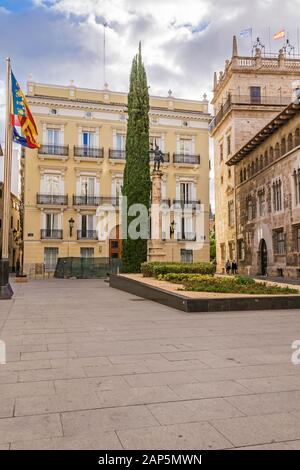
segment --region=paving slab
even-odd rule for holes
[[[33,281],[17,286],[13,300],[0,304],[0,339],[6,338],[7,364],[0,367],[0,449],[144,449],[290,449],[300,449],[300,367],[291,364],[292,343],[300,337],[300,310],[207,313],[191,315],[150,301],[137,302],[134,295],[110,288],[101,280],[51,280]]]

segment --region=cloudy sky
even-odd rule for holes
[[[128,87],[128,77],[132,58],[138,48],[138,42],[142,40],[144,60],[147,70],[151,94],[167,95],[167,90],[172,89],[174,96],[199,99],[206,93],[211,96],[213,71],[223,69],[225,59],[231,55],[232,34],[239,35],[241,30],[252,27],[254,36],[260,36],[268,51],[277,52],[283,42],[269,40],[269,27],[272,35],[285,27],[291,41],[298,49],[297,30],[299,26],[299,14],[300,0],[253,0],[245,2],[237,0],[31,0],[0,0],[0,117],[3,125],[4,97],[5,57],[11,56],[15,75],[24,89],[30,73],[35,81],[50,83],[68,84],[72,78],[76,85],[102,89],[104,80],[103,65],[103,23],[107,23],[107,58],[106,79],[111,89],[126,91]],[[242,53],[249,54],[251,50],[250,39],[239,39],[239,48]],[[4,136],[1,124],[0,138]]]

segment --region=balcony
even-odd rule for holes
[[[291,101],[290,97],[274,96],[253,96],[249,95],[229,95],[227,99],[210,123],[209,128],[211,134],[217,126],[228,113],[232,108],[234,106],[243,106],[247,105],[258,106],[273,106],[284,107],[288,105]]]
[[[77,239],[80,240],[86,240],[97,241],[98,239],[98,235],[96,230],[78,230],[77,233]]]
[[[59,229],[41,229],[41,239],[56,240],[61,240],[63,237],[63,230]]]
[[[73,205],[76,206],[84,206],[97,207],[101,205],[106,205],[119,206],[120,202],[120,198],[118,197],[110,197],[88,196],[77,196],[73,195]]]
[[[73,195],[73,205],[76,206],[86,206],[97,207],[101,204],[100,203],[101,198],[96,196],[84,196],[86,195],[77,196]]]
[[[201,204],[201,201],[199,200],[195,201],[189,200],[190,201],[180,200],[173,200],[173,206],[176,208],[196,208],[196,206]]]
[[[195,232],[186,232],[178,236],[178,241],[186,241],[195,242],[196,240],[196,236]]]
[[[126,152],[125,150],[109,149],[109,159],[114,160],[126,160]]]
[[[173,158],[173,162],[179,164],[188,164],[199,165],[200,163],[200,155],[184,154],[174,154]]]
[[[104,150],[103,148],[84,146],[74,146],[74,157],[76,158],[80,158],[84,159],[87,158],[98,159],[102,159],[104,155]]]
[[[69,155],[69,145],[42,145],[38,150],[38,155],[42,157],[51,156],[66,159]]]
[[[68,197],[67,195],[49,194],[42,194],[38,193],[37,196],[37,204],[40,205],[50,205],[63,206],[67,206],[68,204]]]

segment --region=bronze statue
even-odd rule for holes
[[[160,166],[163,162],[164,164],[164,155],[159,148],[158,145],[155,145],[155,150],[153,150],[153,147],[150,151],[150,153],[154,153],[154,171],[158,171],[160,170]]]

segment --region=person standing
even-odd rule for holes
[[[229,260],[228,259],[225,265],[226,274],[229,275],[230,273],[230,271],[232,268],[231,264]]]
[[[232,274],[235,275],[236,275],[238,270],[238,266],[235,260],[233,260],[232,265]]]

